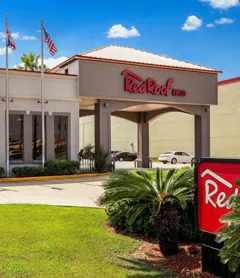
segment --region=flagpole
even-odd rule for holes
[[[42,121],[42,167],[44,167],[45,159],[45,129],[44,112],[44,76],[44,66],[43,68],[44,62],[44,44],[43,27],[43,22],[41,19],[41,103]]]
[[[6,37],[6,41],[5,45],[6,49],[6,80],[5,84],[6,96],[6,106],[5,123],[6,121],[5,128],[5,135],[6,145],[5,143],[6,149],[6,175],[9,176],[9,84],[8,65],[8,51],[7,40],[7,36]],[[8,14],[6,14],[6,31],[8,28]],[[7,35],[7,31],[6,34]]]

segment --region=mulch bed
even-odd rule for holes
[[[134,258],[142,261],[153,267],[160,268],[164,267],[169,270],[176,273],[177,277],[182,278],[188,277],[193,278],[197,277],[206,278],[214,278],[215,276],[210,274],[201,272],[201,246],[194,244],[179,244],[180,251],[177,255],[168,257],[164,257],[160,251],[158,244],[147,243],[143,243],[141,247],[132,254]]]
[[[133,233],[128,233],[121,229],[116,229],[109,227],[107,223],[104,224],[113,232],[117,233],[137,239],[141,241],[141,245],[139,249],[134,252],[131,256],[141,262],[148,265],[158,269],[164,268],[169,270],[175,273],[178,278],[215,278],[215,276],[211,274],[206,273],[202,273],[201,268],[201,248],[199,244],[191,244],[179,243],[179,253],[174,256],[164,257],[160,251],[159,246],[156,242],[152,237],[145,237],[145,236]]]

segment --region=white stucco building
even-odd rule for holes
[[[150,142],[151,138],[155,136],[156,140],[161,140],[165,134],[158,131],[157,127],[151,130],[155,119],[167,113],[169,114],[179,112],[185,116],[190,114],[194,122],[192,128],[194,136],[194,150],[196,157],[210,156],[210,106],[217,104],[217,80],[219,71],[209,68],[130,48],[118,46],[107,46],[73,56],[44,75],[45,125],[45,154],[46,160],[54,160],[61,159],[76,160],[80,147],[89,143],[102,145],[109,152],[113,149],[121,149],[125,147],[121,144],[127,137],[127,144],[134,143],[130,151],[138,151],[138,167],[149,167],[149,152],[153,147]],[[10,166],[41,164],[42,158],[41,82],[41,72],[22,71],[14,69],[9,71],[9,152]],[[5,135],[6,111],[6,74],[5,69],[0,69],[0,166],[6,166],[6,142]],[[80,129],[79,118],[94,114],[94,126],[92,118],[90,122],[91,128],[84,127]],[[112,116],[130,120],[131,124],[121,124],[120,129],[111,124]],[[136,140],[131,138],[132,131],[136,132]],[[175,130],[176,140],[180,140],[179,133]],[[175,128],[169,122],[168,128]]]

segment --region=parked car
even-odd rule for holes
[[[114,157],[116,155],[114,154],[121,153],[121,151],[118,151],[114,150],[116,151],[111,151],[111,156]]]
[[[171,151],[163,154],[160,154],[158,159],[159,161],[165,163],[163,164],[170,163],[175,164],[180,163],[184,163],[182,164],[189,163],[193,163],[195,159],[193,158],[195,157],[184,152],[181,152]]]
[[[136,155],[128,152],[122,152],[120,153],[116,153],[114,157],[114,160],[117,161],[135,161],[137,157]]]

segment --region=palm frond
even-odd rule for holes
[[[167,173],[164,179],[163,192],[168,192],[169,188],[172,186],[172,182],[174,178],[174,177],[178,171],[178,169],[169,169],[167,172]]]
[[[233,195],[232,201],[230,207],[232,207],[233,211],[223,216],[220,220],[222,223],[226,223],[230,222],[232,224],[230,225],[222,228],[217,231],[216,241],[220,243],[224,242],[224,245],[219,254],[221,258],[222,263],[224,263],[224,264],[228,263],[229,267],[229,268],[232,272],[236,272],[240,265],[240,210],[236,210],[235,207],[239,208],[240,206],[240,200],[239,196],[235,198]]]
[[[186,187],[193,191],[195,190],[194,183],[194,174],[192,169],[186,169],[186,171],[185,171],[179,175],[177,175],[174,179],[170,188],[169,189],[170,192],[172,192],[179,188]]]
[[[240,186],[240,179],[236,179],[235,182],[236,185],[239,186]]]
[[[142,170],[138,170],[137,169],[136,174],[142,177],[147,179],[147,180],[151,182],[152,180],[152,178],[146,171]]]
[[[221,217],[220,221],[223,223],[234,222],[234,225],[240,225],[240,214],[236,214],[235,212],[231,212],[227,214],[225,214],[225,215]]]
[[[235,229],[231,226],[227,226],[229,227],[222,228],[217,231],[216,240],[215,238],[216,242],[221,243],[232,237],[235,233]]]
[[[142,203],[134,205],[131,208],[130,213],[132,213],[132,214],[128,222],[129,225],[132,225],[135,221],[142,213],[145,209],[147,209],[148,206],[145,204],[140,204]]]
[[[160,171],[160,168],[157,168],[156,173],[156,187],[158,192],[161,192],[162,190],[161,191],[162,187],[162,168]]]

